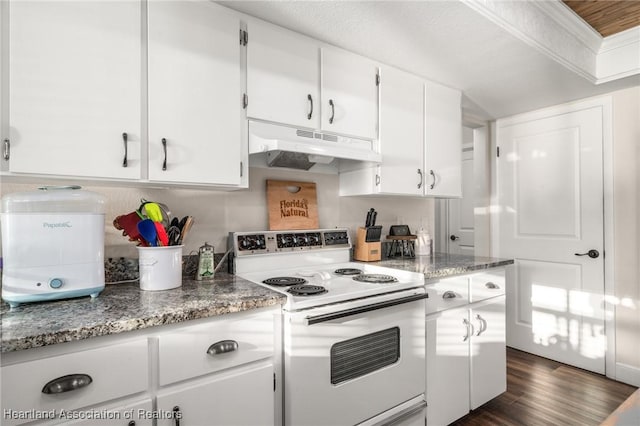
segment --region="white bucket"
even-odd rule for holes
[[[139,256],[140,289],[150,291],[166,290],[176,288],[182,286],[182,257],[183,245],[175,246],[151,247],[137,247]]]

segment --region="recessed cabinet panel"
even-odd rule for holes
[[[148,3],[149,141],[149,181],[186,182],[236,185],[240,184],[241,141],[240,112],[241,108],[239,18],[228,10],[210,2],[186,2],[152,1]]]
[[[377,65],[368,59],[340,50],[328,48],[321,48],[321,60],[322,68],[321,77],[322,103],[321,107],[322,115],[321,129],[325,131],[369,139],[376,139],[378,135],[377,129],[378,121],[378,86],[376,85]]]
[[[247,91],[249,98],[247,110],[248,117],[302,127],[318,129],[320,125],[319,64],[319,46],[317,42],[302,35],[261,21],[251,21],[248,25],[250,41],[247,45]]]
[[[454,198],[462,196],[461,166],[462,162],[462,134],[461,111],[461,92],[432,82],[425,82],[425,185],[425,195]]]
[[[141,168],[140,146],[141,130],[141,59],[141,6],[139,1],[89,1],[55,2],[11,1],[9,9],[10,26],[9,45],[10,98],[9,102],[11,154],[9,168],[10,172],[92,177],[139,179]],[[123,167],[126,152],[127,167]]]

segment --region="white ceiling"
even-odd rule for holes
[[[599,85],[593,84],[489,20],[461,1],[425,1],[219,1],[225,6],[307,35],[325,42],[422,76],[428,79],[463,90],[464,96],[463,105],[466,118],[473,120],[488,120],[507,116],[640,84],[640,74]]]

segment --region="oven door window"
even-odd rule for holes
[[[331,364],[331,383],[335,385],[367,374],[397,362],[400,357],[400,330],[397,326],[389,329],[380,331],[340,342],[333,345],[330,352]]]

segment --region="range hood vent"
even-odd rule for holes
[[[376,163],[381,163],[381,155],[374,150],[375,141],[340,136],[256,121],[249,121],[249,154],[267,153],[267,165],[271,167],[284,167],[304,170],[308,170],[316,163],[328,164],[336,159]]]

